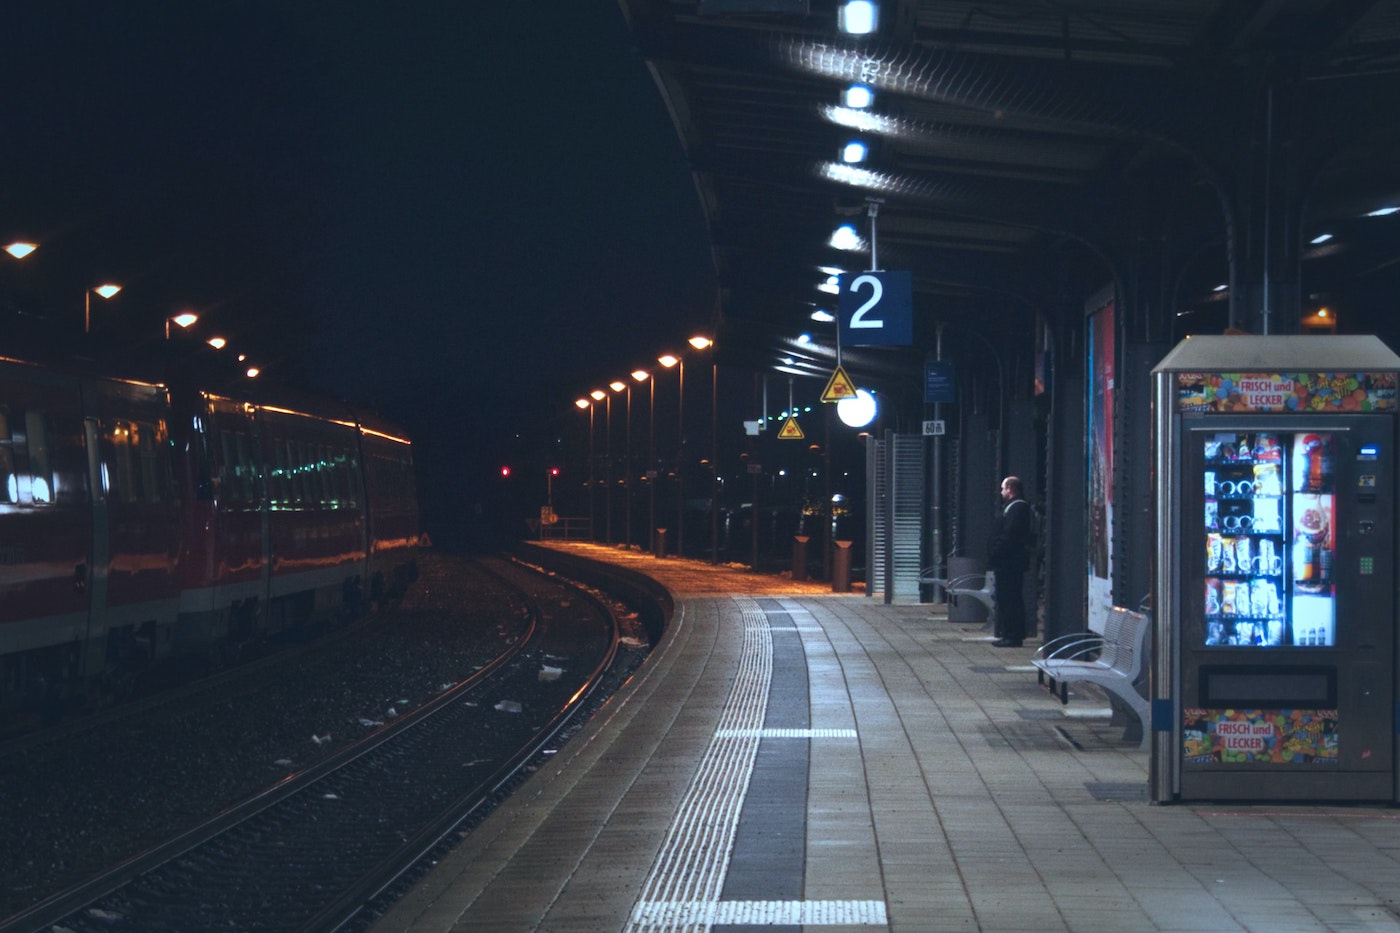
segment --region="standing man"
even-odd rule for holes
[[[988,568],[995,572],[995,618],[997,639],[992,643],[996,647],[1020,647],[1025,637],[1026,617],[1023,593],[1023,582],[1028,563],[1032,518],[1031,506],[1022,496],[1022,482],[1017,476],[1008,476],[1001,483],[1000,494],[1003,505],[1002,513],[993,530],[988,549]]]

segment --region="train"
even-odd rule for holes
[[[337,402],[256,391],[211,391],[192,376],[145,381],[82,367],[0,357],[0,715],[22,709],[54,709],[94,697],[120,695],[156,668],[195,657],[226,665],[280,635],[359,615],[373,604],[401,596],[417,576],[417,557],[422,546],[411,440],[397,426]]]

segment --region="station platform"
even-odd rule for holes
[[[575,554],[627,565],[664,583],[678,597],[675,618],[647,664],[601,712],[371,929],[376,933],[471,931],[845,930],[948,931],[1400,931],[1400,810],[1384,806],[1150,804],[1147,799],[1148,754],[1109,721],[1108,702],[1085,689],[1064,705],[1039,685],[1028,660],[1037,644],[995,649],[984,623],[949,622],[940,605],[899,605],[727,567],[587,545],[559,545]]]

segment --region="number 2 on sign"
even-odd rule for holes
[[[871,295],[852,315],[849,326],[852,329],[881,329],[885,326],[883,318],[866,317],[879,303],[883,295],[883,286],[878,277],[870,275],[860,275],[851,282],[850,289],[852,293],[858,292],[863,286],[868,285],[871,291]]]

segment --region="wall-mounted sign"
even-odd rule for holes
[[[839,278],[838,323],[840,342],[845,346],[909,346],[913,344],[912,275],[909,271],[869,271],[856,273],[844,273]]]
[[[924,401],[929,404],[955,401],[955,373],[953,363],[949,361],[926,360],[924,365],[925,385]]]

